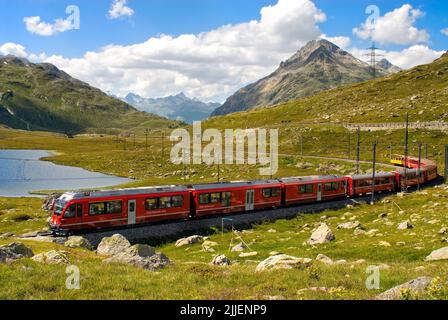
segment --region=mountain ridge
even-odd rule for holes
[[[216,116],[250,109],[262,106],[269,106],[304,97],[311,96],[321,91],[331,89],[341,85],[362,82],[372,79],[371,67],[366,63],[356,58],[336,45],[327,40],[322,39],[309,42],[286,61],[280,63],[279,67],[271,74],[255,82],[244,87],[228,98],[222,106],[213,112],[212,116]],[[377,73],[380,77],[389,74],[389,72],[380,68]]]

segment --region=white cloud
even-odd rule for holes
[[[19,44],[11,43],[6,43],[0,46],[0,55],[13,55],[22,58],[26,58],[28,55],[25,49],[25,47]]]
[[[425,64],[430,63],[441,56],[446,51],[437,51],[432,49],[425,45],[414,45],[410,47],[399,51],[387,51],[381,50],[377,52],[393,64],[403,69],[408,69],[416,66]],[[355,48],[353,48],[348,51],[356,57],[361,60],[366,61],[365,52],[367,51]]]
[[[351,44],[351,39],[350,37],[340,36],[330,37],[324,34],[323,33],[320,37],[321,39],[325,39],[335,44],[344,50],[348,49]]]
[[[411,45],[409,44],[427,43],[430,37],[426,30],[420,30],[414,26],[418,18],[422,17],[424,13],[417,9],[413,9],[412,5],[406,4],[403,6],[385,14],[384,16],[380,17],[372,24],[369,19],[358,28],[353,29],[354,34],[360,38],[365,40],[369,39],[384,44]]]
[[[443,34],[447,36],[448,36],[448,28],[444,28],[446,29],[442,29],[441,32]]]
[[[58,33],[61,33],[73,29],[72,21],[68,19],[67,20],[61,19],[56,19],[53,24],[49,23],[43,22],[39,16],[34,16],[32,17],[25,17],[24,20],[27,30],[32,33],[42,36],[52,36]]]
[[[61,56],[51,56],[46,61],[53,63],[68,73],[101,89],[124,97],[130,91],[146,97],[163,96],[183,91],[190,96],[194,96],[206,100],[223,100],[243,85],[258,79],[272,72],[281,61],[288,58],[308,41],[318,39],[321,34],[318,25],[327,18],[310,0],[279,0],[277,4],[261,8],[261,19],[239,24],[227,25],[201,34],[185,34],[175,37],[164,35],[150,38],[145,42],[127,46],[109,45],[96,52],[87,52],[82,58],[68,59]]]
[[[116,19],[122,17],[128,16],[129,17],[133,15],[135,11],[131,8],[127,6],[127,0],[114,0],[111,5],[110,9],[108,13],[108,17],[111,19]]]

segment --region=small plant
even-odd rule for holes
[[[16,222],[20,222],[27,221],[32,219],[32,217],[26,214],[19,214],[17,215],[16,215],[12,217],[11,218],[12,221]]]

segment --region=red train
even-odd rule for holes
[[[65,193],[55,203],[50,224],[51,229],[56,233],[68,233],[76,231],[114,227],[119,227],[166,221],[192,219],[205,216],[222,215],[238,212],[245,212],[339,199],[354,197],[371,193],[374,187],[375,192],[387,192],[398,191],[405,187],[410,187],[434,180],[438,177],[436,163],[429,160],[422,160],[419,167],[419,160],[410,157],[405,161],[404,157],[396,157],[392,163],[409,166],[408,169],[400,169],[394,172],[375,174],[375,180],[372,174],[340,177],[335,175],[327,176],[296,177],[271,180],[209,184],[201,184],[186,186],[170,186],[104,191],[80,192]]]

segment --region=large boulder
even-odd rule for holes
[[[189,237],[183,238],[178,240],[175,245],[176,247],[180,247],[193,244],[200,243],[204,241],[204,237],[198,235],[194,235]]]
[[[104,237],[98,246],[97,251],[98,255],[112,256],[123,252],[127,249],[131,247],[131,245],[129,241],[123,236],[119,234],[116,234],[111,237]]]
[[[432,261],[447,260],[448,258],[448,247],[445,247],[431,252],[431,254],[425,258],[425,261]]]
[[[83,248],[89,250],[93,250],[93,247],[89,241],[85,238],[81,236],[70,236],[66,242],[64,243],[65,247],[72,248]]]
[[[224,255],[218,255],[213,258],[212,263],[214,265],[222,266],[226,266],[231,264],[231,261]]]
[[[260,262],[256,268],[256,272],[279,269],[286,269],[301,268],[310,266],[312,260],[305,258],[298,258],[283,254],[279,254],[281,255],[272,256],[261,262]]]
[[[135,256],[144,257],[142,258],[150,257],[156,254],[156,252],[154,248],[148,245],[138,244],[135,245],[130,247],[126,249],[124,253],[129,255],[131,256]]]
[[[330,242],[336,239],[332,231],[328,226],[327,224],[323,223],[313,232],[310,238],[307,243],[311,245],[322,244]]]
[[[240,242],[240,243],[234,246],[231,250],[231,252],[243,252],[246,248],[247,250],[247,246],[244,243]]]
[[[49,264],[68,264],[70,263],[66,252],[53,250],[48,252],[39,254],[32,257],[32,261],[33,260],[40,263]]]
[[[328,265],[333,265],[334,263],[334,261],[330,258],[327,256],[323,254],[319,254],[316,258],[316,261],[318,261]]]
[[[109,264],[114,263],[126,264],[134,266],[146,270],[153,271],[164,268],[171,263],[168,257],[163,254],[155,254],[148,256],[133,255],[130,253],[134,250],[130,250],[114,256],[103,261],[103,263]],[[143,249],[143,251],[147,251],[147,249]]]
[[[33,256],[34,255],[31,249],[23,244],[21,243],[11,243],[11,244],[0,246],[0,263],[7,263],[12,261],[15,260],[23,258],[29,258]]]
[[[420,294],[424,292],[430,285],[432,281],[432,278],[426,277],[421,277],[392,288],[380,294],[375,298],[378,300],[399,300],[401,297],[403,292],[409,291],[413,294]]]

